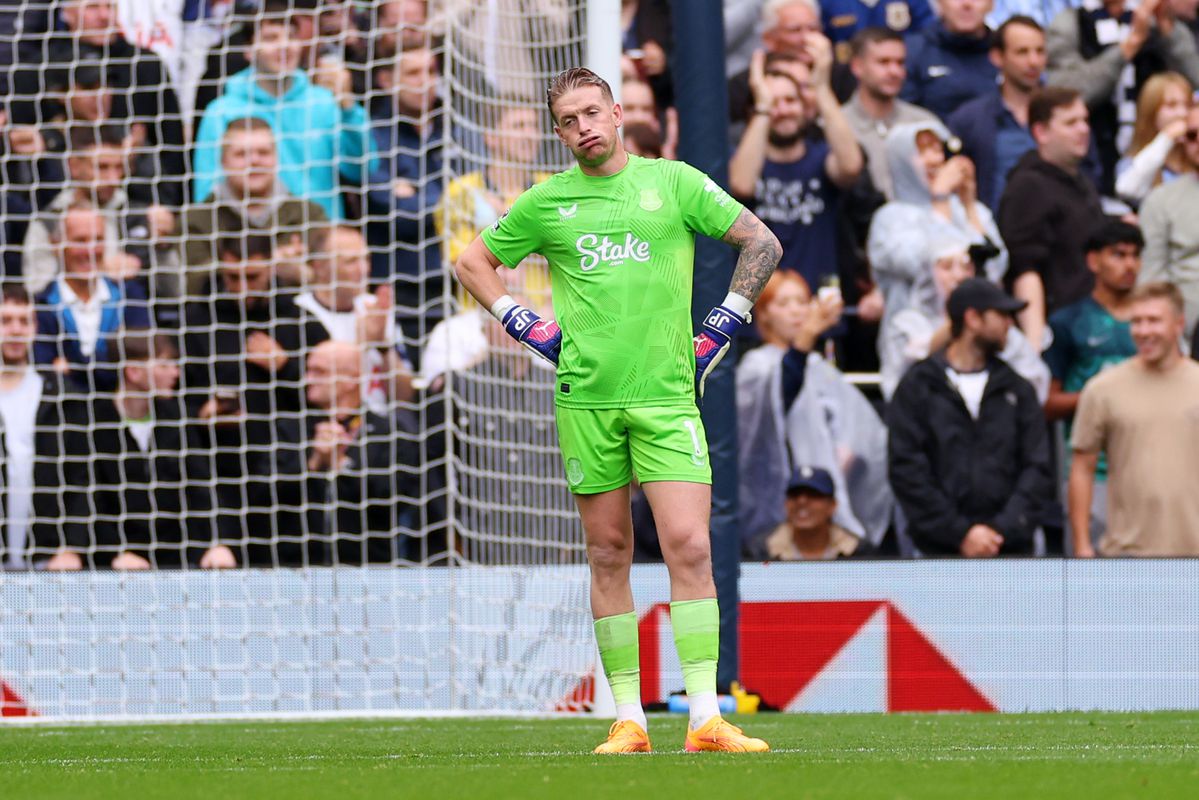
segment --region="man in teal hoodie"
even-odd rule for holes
[[[279,178],[293,195],[318,203],[334,221],[345,218],[344,205],[338,186],[338,173],[353,182],[364,183],[377,161],[367,112],[353,97],[347,81],[336,82],[343,88],[338,95],[311,82],[300,67],[301,43],[295,35],[294,22],[287,14],[287,0],[267,0],[258,19],[250,52],[251,66],[228,79],[224,93],[207,107],[197,134],[194,158],[193,200],[200,203],[208,197],[215,183],[221,179],[220,141],[230,120],[248,116],[263,117],[273,128],[278,146]]]

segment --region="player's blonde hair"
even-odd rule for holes
[[[561,71],[552,79],[546,94],[547,103],[552,118],[557,124],[557,118],[554,108],[556,101],[565,94],[571,91],[588,86],[594,86],[599,87],[604,98],[610,105],[614,103],[614,97],[610,85],[601,77],[589,69],[582,67],[575,67]]]

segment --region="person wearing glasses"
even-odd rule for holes
[[[1188,171],[1171,182],[1160,185],[1149,194],[1140,209],[1140,221],[1145,242],[1140,282],[1170,281],[1175,283],[1182,292],[1185,302],[1187,337],[1192,336],[1199,313],[1199,217],[1195,210],[1199,205],[1199,147],[1199,106],[1192,106],[1186,117],[1186,128],[1181,140],[1185,165]]]

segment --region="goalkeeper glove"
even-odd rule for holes
[[[555,366],[558,364],[562,340],[561,330],[555,320],[544,320],[530,309],[514,303],[511,308],[507,309],[500,318],[507,333],[523,345]]]
[[[745,322],[749,322],[749,315],[742,316],[724,305],[717,305],[705,318],[701,332],[693,338],[696,367],[696,393],[702,400],[706,380],[729,349],[733,338]]]

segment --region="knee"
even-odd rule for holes
[[[711,568],[710,544],[705,531],[674,537],[670,545],[664,548],[664,555],[668,555],[670,562],[673,567],[691,572],[706,572],[710,574]]]
[[[614,535],[591,540],[588,545],[588,554],[589,562],[593,572],[601,574],[608,574],[624,570],[631,564],[632,556],[632,550],[630,544],[623,536]]]

